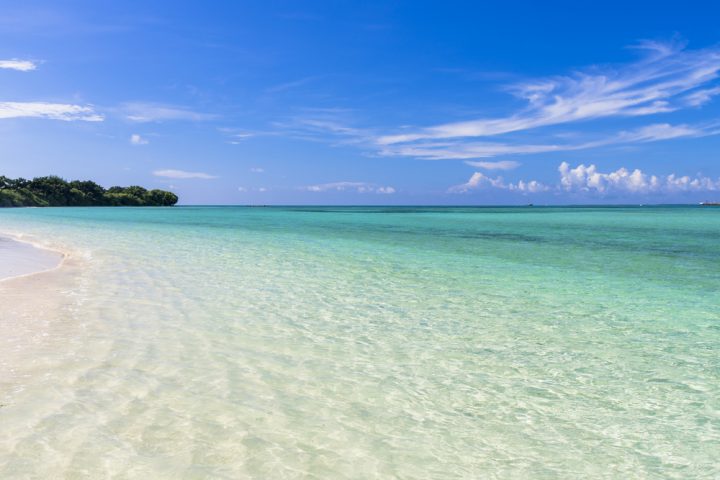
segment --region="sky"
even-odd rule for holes
[[[422,205],[688,203],[720,200],[720,6],[717,2],[623,2],[299,1],[4,1],[0,2],[0,175],[29,178],[53,174],[69,179],[92,179],[105,186],[132,185],[173,190],[183,204],[418,204]]]

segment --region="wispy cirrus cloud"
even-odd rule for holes
[[[358,182],[343,181],[339,182],[335,182],[308,186],[301,188],[311,192],[342,191],[354,191],[359,193],[392,194],[396,192],[395,188],[390,186],[381,186],[376,184],[364,182]]]
[[[0,69],[8,69],[25,72],[31,71],[37,69],[37,63],[33,61],[27,60],[12,59],[10,60],[0,60]]]
[[[276,130],[276,134],[280,133],[293,138],[311,141],[326,142],[330,139],[333,144],[340,145],[352,144],[364,148],[376,148],[375,141],[376,133],[368,129],[351,126],[353,111],[342,108],[309,108],[303,110],[300,114],[289,117],[283,120],[273,122],[273,126]]]
[[[310,76],[302,78],[271,86],[265,89],[265,92],[270,93],[277,93],[293,89],[304,85],[313,81],[319,77]]]
[[[99,122],[104,120],[104,116],[96,112],[92,106],[59,103],[39,102],[0,102],[0,119],[15,118],[39,118],[66,121],[76,121]]]
[[[647,53],[639,62],[603,71],[597,68],[567,76],[554,77],[516,84],[509,87],[511,93],[527,102],[527,107],[521,111],[506,117],[446,123],[409,132],[378,137],[378,143],[382,145],[428,140],[470,137],[487,137],[546,126],[614,116],[640,116],[672,111],[683,107],[680,96],[717,79],[720,68],[720,49],[685,50],[682,45],[674,43],[644,42],[635,47]]]
[[[366,144],[372,141],[372,135],[367,131],[362,129],[351,127],[342,121],[335,118],[331,115],[324,115],[320,116],[296,117],[286,122],[276,122],[275,126],[284,129],[293,136],[298,138],[324,140],[330,135],[334,138],[339,139],[339,143],[345,144],[349,143]]]
[[[692,92],[685,97],[685,101],[691,106],[697,107],[705,104],[711,101],[714,96],[720,95],[720,86],[715,88],[702,89]]]
[[[121,105],[120,111],[128,120],[136,122],[152,122],[175,121],[208,121],[218,118],[218,115],[194,111],[184,106],[168,105],[155,103],[137,102],[132,102]]]
[[[509,155],[524,155],[581,150],[608,146],[707,136],[720,133],[717,121],[693,125],[662,122],[613,133],[591,133],[586,127],[569,139],[550,135],[542,127],[575,124],[610,117],[621,118],[650,116],[703,105],[720,93],[720,47],[689,51],[680,43],[645,42],[636,47],[643,55],[637,62],[613,67],[594,67],[566,76],[559,76],[517,83],[507,86],[507,91],[526,102],[526,107],[507,116],[441,124],[424,128],[404,128],[401,133],[379,134],[376,129],[353,128],[345,112],[318,112],[277,125],[298,138],[327,141],[328,137],[338,139],[338,144],[355,144],[374,151],[381,156],[409,157],[426,160],[444,160],[449,159],[470,160]],[[519,132],[524,132],[522,140],[517,139]]]
[[[514,161],[466,161],[465,163],[470,166],[487,170],[511,170],[516,168],[520,166],[520,162]]]
[[[193,172],[181,170],[173,169],[165,169],[163,170],[157,170],[152,172],[154,176],[165,178],[176,179],[214,179],[218,178],[217,176],[202,172]]]
[[[685,137],[700,137],[720,134],[720,125],[713,123],[696,126],[684,125],[673,125],[665,123],[649,125],[632,130],[625,131],[603,138],[588,140],[574,143],[530,144],[503,142],[481,141],[451,142],[446,141],[426,142],[386,146],[381,149],[381,154],[396,156],[410,156],[421,159],[432,160],[487,158],[503,155],[522,155],[542,153],[582,150],[606,146],[637,143],[643,143],[675,139]]]
[[[278,135],[278,132],[270,131],[249,130],[227,127],[221,127],[217,130],[228,137],[227,143],[236,145],[240,144],[249,139],[262,136],[273,136]]]

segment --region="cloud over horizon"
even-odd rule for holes
[[[396,192],[395,188],[390,186],[380,186],[372,183],[362,182],[356,182],[342,181],[308,186],[302,188],[308,191],[313,192],[340,191],[353,191],[359,193],[392,194]]]
[[[536,181],[520,181],[514,184],[505,182],[502,177],[491,178],[480,172],[475,172],[466,183],[448,188],[448,193],[466,193],[472,190],[493,188],[526,193],[554,192],[585,193],[604,195],[613,193],[622,194],[647,194],[716,191],[720,191],[720,178],[714,179],[700,175],[694,177],[671,174],[665,176],[648,174],[638,169],[631,170],[623,167],[611,172],[601,172],[595,164],[587,165],[581,164],[573,168],[565,161],[558,166],[559,182],[552,187]]]

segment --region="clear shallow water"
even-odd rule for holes
[[[0,292],[21,308],[2,308],[0,321],[25,328],[34,348],[26,350],[20,336],[2,367],[13,372],[0,383],[0,477],[166,478],[718,478],[720,468],[720,210],[696,207],[640,208],[181,208],[165,209],[42,209],[0,210],[0,232],[23,233],[70,251],[76,262],[46,280],[55,283],[58,297],[52,308],[26,301],[18,291]]]

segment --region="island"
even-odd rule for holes
[[[39,177],[29,180],[23,178],[13,179],[0,175],[0,207],[46,207],[69,206],[174,206],[178,200],[177,195],[171,192],[158,189],[148,190],[140,186],[130,186],[126,187],[114,186],[107,189],[92,181],[67,181],[57,176],[51,176]]]

